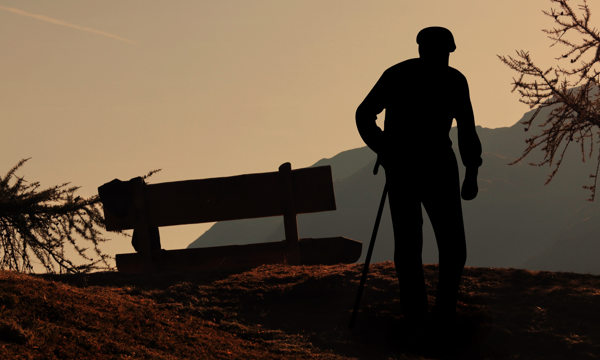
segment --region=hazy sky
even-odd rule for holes
[[[98,186],[115,178],[124,180],[161,168],[151,183],[274,171],[284,162],[291,162],[293,168],[304,167],[348,149],[364,146],[355,128],[354,111],[386,68],[417,55],[416,33],[426,26],[445,26],[455,35],[457,50],[450,56],[450,63],[468,78],[477,124],[489,128],[512,126],[528,109],[510,89],[514,73],[499,61],[495,55],[513,55],[517,49],[529,50],[534,59],[544,66],[552,64],[560,49],[552,48],[542,29],[552,27],[552,20],[541,13],[551,5],[548,0],[382,1],[321,0],[317,1],[126,1],[0,1],[0,116],[2,123],[0,142],[2,174],[23,158],[33,157],[20,173],[30,181],[40,181],[44,188],[67,181],[82,187],[80,195],[94,195]],[[163,249],[184,248],[207,228],[205,224],[161,229]],[[132,251],[132,247],[121,237],[105,248],[109,254]]]

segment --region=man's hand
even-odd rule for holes
[[[472,200],[477,196],[478,192],[477,178],[478,172],[478,167],[473,168],[467,168],[461,191],[461,195],[462,199],[467,200]]]

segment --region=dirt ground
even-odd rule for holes
[[[442,348],[443,339],[425,336],[415,337],[400,315],[398,283],[392,261],[372,264],[356,325],[351,331],[349,324],[363,264],[320,266],[267,265],[235,272],[209,272],[136,275],[117,273],[97,273],[86,275],[28,275],[5,271],[0,273],[0,358],[13,359],[353,359],[595,359],[600,357],[600,276],[495,268],[465,268],[458,306],[458,329],[450,336],[452,343]],[[438,265],[430,263],[425,269],[430,306],[434,304]]]

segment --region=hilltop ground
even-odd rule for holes
[[[446,357],[432,352],[430,347],[407,337],[399,314],[398,289],[393,262],[372,264],[357,324],[352,332],[348,326],[363,264],[324,266],[297,266],[271,265],[243,271],[150,275],[131,275],[115,273],[98,273],[87,275],[27,275],[6,271],[0,271],[0,359],[376,359],[424,359]],[[600,276],[565,273],[539,272],[515,269],[465,268],[459,302],[459,354],[450,357],[464,359],[594,359],[600,356]],[[425,265],[431,306],[437,277],[437,265]]]

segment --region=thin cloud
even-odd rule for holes
[[[134,42],[130,40],[99,30],[91,28],[76,25],[65,22],[64,21],[48,17],[43,15],[33,14],[19,9],[1,6],[0,5],[0,10],[11,12],[19,15],[34,18],[40,20],[58,25],[69,27],[88,32],[109,37],[128,43],[134,44]]]

